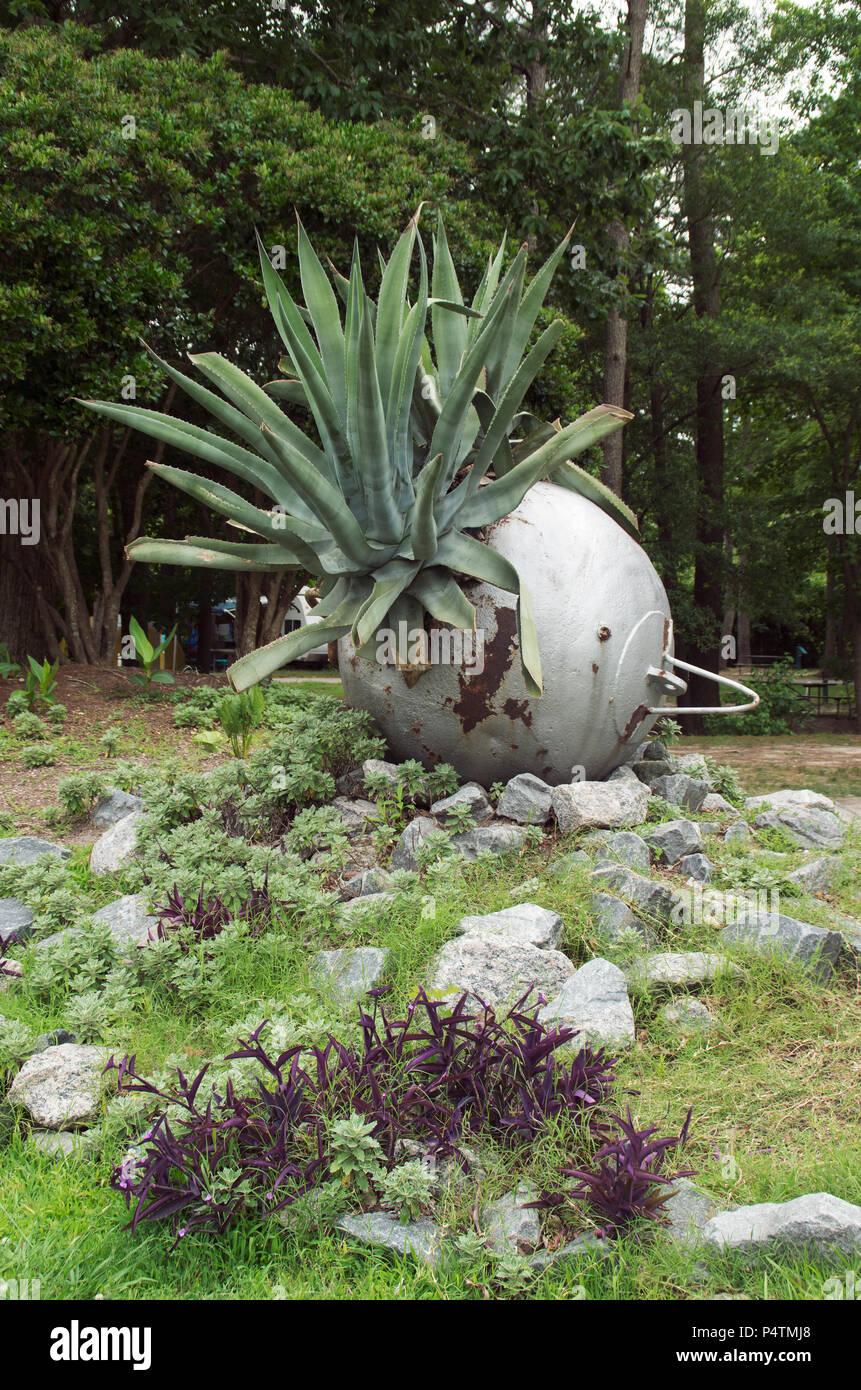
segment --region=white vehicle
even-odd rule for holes
[[[306,598],[307,589],[303,589],[296,597],[287,612],[282,627],[282,635],[286,635],[302,627],[322,620],[313,616],[313,611]],[[326,664],[328,657],[328,645],[324,643],[320,646],[312,649],[300,657],[296,659],[297,663],[304,663],[316,666]]]

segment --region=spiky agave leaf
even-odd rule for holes
[[[632,417],[620,408],[601,405],[568,426],[538,424],[521,409],[527,393],[562,331],[559,319],[527,346],[567,236],[526,286],[526,249],[522,246],[503,275],[504,242],[490,262],[471,305],[464,302],[441,217],[434,238],[434,263],[430,285],[417,210],[383,267],[377,304],[365,290],[357,247],[348,277],[323,267],[299,221],[296,247],[305,306],[297,305],[258,241],[265,294],[288,356],[279,364],[286,377],[263,388],[215,352],[192,355],[190,360],[209,384],[205,386],[156,357],[159,366],[234,439],[148,409],[99,401],[82,402],[87,408],[224,470],[269,500],[258,506],[222,484],[167,464],[150,464],[159,475],[224,517],[247,541],[187,537],[183,542],[140,538],[127,548],[132,559],[249,572],[301,566],[322,581],[316,621],[240,659],[228,671],[234,687],[243,690],[315,646],[348,634],[365,654],[376,631],[407,615],[416,627],[424,616],[470,630],[477,616],[459,581],[483,580],[516,595],[521,664],[529,693],[541,693],[541,668],[529,597],[514,566],[471,533],[509,514],[538,480],[547,478],[588,497],[636,536],[636,519],[623,503],[571,460]],[[311,438],[285,412],[297,403],[312,413],[318,438]],[[418,296],[410,303],[409,284],[416,248],[419,256]],[[425,334],[430,313],[436,359]]]

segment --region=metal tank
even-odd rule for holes
[[[441,761],[452,763],[462,777],[487,785],[530,771],[552,785],[607,776],[650,731],[670,695],[684,691],[685,684],[674,672],[672,624],[667,597],[660,579],[642,547],[590,500],[546,482],[535,485],[513,513],[484,530],[482,539],[514,564],[530,594],[543,671],[544,694],[531,698],[524,685],[517,648],[514,596],[485,583],[462,584],[477,613],[478,639],[465,661],[452,663],[444,641],[437,662],[419,676],[358,657],[348,636],[339,643],[339,662],[347,703],[371,711],[397,759],[415,758],[429,766]],[[715,677],[752,696],[743,686]]]

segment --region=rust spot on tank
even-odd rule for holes
[[[533,720],[533,716],[532,712],[528,707],[528,701],[525,699],[518,701],[513,698],[509,698],[504,702],[503,709],[510,719],[521,719],[526,727],[531,727]]]
[[[599,641],[604,642],[608,640],[612,635],[611,630],[605,624],[598,628],[598,634]]]
[[[470,732],[474,727],[493,713],[493,699],[498,692],[513,660],[516,631],[516,617],[514,609],[500,608],[496,611],[497,631],[492,640],[484,645],[484,669],[469,676],[459,672],[460,697],[453,707],[465,734]]]
[[[641,723],[648,713],[648,708],[644,705],[639,705],[632,715],[619,742],[623,744],[629,740],[637,726]]]
[[[597,662],[592,662],[592,668],[593,674],[597,675],[599,670],[599,666]]]
[[[670,619],[665,617],[663,628],[663,643],[662,650],[666,651],[668,647],[670,632]]]

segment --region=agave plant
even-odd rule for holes
[[[611,492],[570,460],[631,418],[617,406],[601,405],[569,425],[539,423],[522,407],[526,394],[564,328],[557,319],[529,346],[538,314],[569,237],[565,238],[526,286],[526,247],[521,247],[502,275],[505,241],[491,258],[471,305],[464,303],[441,217],[434,238],[431,284],[417,210],[384,267],[376,304],[365,290],[357,248],[348,278],[324,269],[299,221],[298,256],[305,309],[295,303],[258,239],[264,286],[271,313],[289,355],[278,364],[287,376],[262,388],[216,352],[193,355],[190,360],[219,395],[152,354],[162,369],[241,443],[156,411],[100,401],[81,402],[88,408],[222,468],[272,500],[264,509],[222,484],[164,463],[150,463],[154,471],[246,533],[249,539],[136,540],[127,553],[136,560],[251,572],[301,567],[320,580],[315,622],[243,657],[228,672],[235,689],[243,690],[315,646],[349,635],[361,655],[375,659],[374,635],[382,626],[402,635],[423,625],[425,616],[454,627],[474,631],[477,614],[457,579],[483,580],[517,596],[518,636],[524,679],[530,694],[541,694],[541,666],[527,592],[514,565],[481,541],[478,531],[511,513],[541,478],[589,497],[633,535],[637,519]],[[309,409],[318,437],[305,434],[287,413],[291,405]],[[411,304],[409,286],[416,248],[419,256],[418,290]],[[411,655],[401,635],[398,662],[408,667]],[[430,315],[433,351],[426,335]]]

